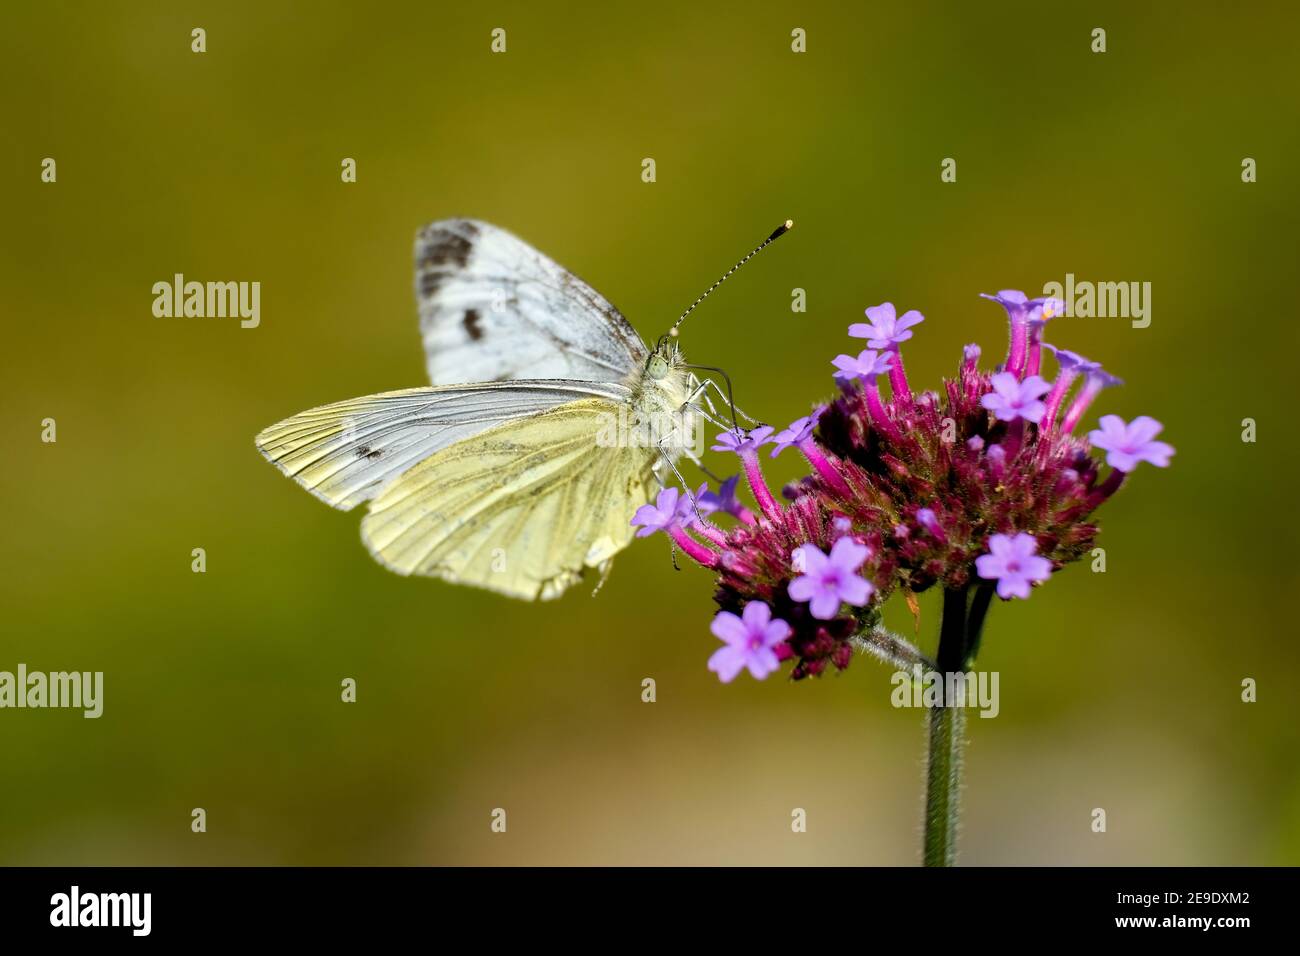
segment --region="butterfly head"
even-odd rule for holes
[[[680,346],[675,337],[667,334],[661,336],[647,358],[645,369],[645,376],[649,379],[658,381],[667,378],[677,369],[681,367],[683,361]]]

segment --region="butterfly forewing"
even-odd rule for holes
[[[509,232],[478,220],[453,219],[436,222],[418,231],[415,244],[415,287],[429,378],[433,385],[548,378],[580,379],[595,382],[619,382],[643,365],[647,355],[645,344],[619,311],[586,283]]]

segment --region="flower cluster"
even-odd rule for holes
[[[1044,327],[1063,307],[1058,301],[1006,290],[988,298],[1004,306],[1011,340],[1004,362],[991,373],[979,370],[980,347],[967,345],[956,377],[945,381],[942,392],[912,394],[900,348],[924,317],[914,310],[898,316],[890,302],[866,310],[867,322],[850,325],[849,335],[867,340],[867,349],[833,359],[839,395],[779,432],[767,426],[719,435],[714,450],[736,455],[757,508],[754,512],[737,500],[738,475],[713,493],[705,486],[692,496],[669,487],[634,516],[639,536],[663,530],[693,559],[717,574],[715,635],[724,642],[708,664],[726,682],[745,669],[760,679],[791,658],[795,680],[848,666],[852,656],[851,638],[878,624],[880,604],[896,591],[913,594],[938,585],[948,589],[993,588],[1001,599],[1028,598],[1032,588],[1089,551],[1099,530],[1090,517],[1142,461],[1164,468],[1175,450],[1156,438],[1162,425],[1146,415],[1129,422],[1109,414],[1084,438],[1074,432],[1100,391],[1120,381],[1090,360],[1043,342]],[[759,454],[772,444],[771,458],[794,448],[808,461],[810,474],[784,489],[780,504],[763,478]],[[1058,371],[1051,382],[1041,375],[1045,351],[1053,356]],[[724,528],[711,519],[721,513],[736,519]],[[889,397],[881,392],[881,378],[889,380]],[[1104,463],[1091,455],[1094,448],[1105,452]]]

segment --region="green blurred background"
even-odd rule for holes
[[[830,389],[830,358],[852,346],[844,327],[883,299],[928,316],[905,353],[912,382],[935,386],[971,340],[994,362],[1006,341],[1001,310],[975,294],[1077,278],[1153,283],[1151,327],[1116,319],[1060,319],[1048,335],[1127,378],[1093,412],[1160,417],[1178,453],[1170,470],[1144,469],[1102,513],[1108,573],[1073,565],[1027,601],[994,607],[979,665],[1001,673],[1001,717],[971,722],[963,863],[1276,864],[1300,862],[1300,801],[1294,480],[1297,17],[1283,5],[971,4],[644,6],[389,4],[181,3],[7,4],[0,55],[6,133],[0,172],[4,338],[0,669],[104,670],[104,717],[54,710],[0,711],[0,862],[11,864],[748,863],[910,864],[918,858],[922,715],[889,707],[889,672],[866,658],[834,679],[720,683],[703,666],[714,647],[710,577],[693,567],[675,573],[662,537],[635,543],[594,600],[586,587],[536,606],[382,571],[359,544],[359,515],[329,510],[263,462],[251,439],[262,426],[324,401],[424,383],[410,275],[413,231],[430,220],[468,214],[508,227],[594,284],[651,340],[723,269],[787,216],[798,227],[709,300],[683,336],[692,360],[726,366],[748,411],[785,423]],[[262,326],[242,331],[235,320],[154,319],[151,286],[179,272],[192,279],[261,281]],[[925,597],[921,639],[933,647],[937,606]],[[491,28],[507,29],[508,53],[489,53]],[[359,182],[340,183],[341,158],[357,159]],[[1258,184],[1240,182],[1242,157],[1258,160]],[[358,680],[358,703],[340,703],[342,678]],[[207,809],[208,833],[190,832],[192,807]],[[1090,832],[1092,807],[1107,809],[1108,833]],[[40,443],[42,418],[57,419],[58,443]],[[1242,678],[1258,680],[1259,702],[1240,702]],[[57,184],[39,182],[45,156],[58,160]],[[190,572],[192,548],[207,549],[208,573]],[[940,183],[942,158],[957,159],[958,182]],[[495,807],[508,810],[508,833],[489,832]],[[791,833],[792,808],[808,811],[808,833]],[[807,289],[807,314],[791,313],[792,288]],[[1239,440],[1244,417],[1258,420],[1258,443]],[[190,52],[190,29],[202,26],[209,52]],[[792,28],[807,30],[807,53],[790,52]],[[642,678],[657,680],[657,703],[641,703]],[[1106,54],[1089,51],[1096,26],[1108,30]],[[658,182],[641,182],[642,158],[656,159]],[[891,624],[911,631],[906,608],[892,607]]]

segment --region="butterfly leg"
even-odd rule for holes
[[[756,426],[766,424],[751,416],[734,404],[728,391],[724,391],[722,387],[712,378],[704,378],[701,383],[706,387],[711,387],[721,399],[727,402],[729,408],[740,418],[745,420],[750,424]]]
[[[605,584],[612,568],[612,561],[607,560],[601,563],[598,567],[600,577],[598,582],[590,595],[594,598],[598,594]]]
[[[713,378],[695,379],[694,374],[691,378],[700,381],[706,387],[711,386],[726,403],[731,414],[733,431],[740,432],[737,415],[739,415],[753,425],[760,425],[764,424],[741,410],[735,405],[733,397],[733,390],[730,377],[724,369],[715,366],[693,365],[687,364],[686,368],[719,373],[726,384],[725,391]]]
[[[691,503],[696,518],[703,524],[704,516],[699,510],[695,494],[691,490],[686,480],[677,467],[675,462],[664,448],[664,443],[673,437],[672,435],[662,437],[657,444],[657,448],[662,460],[671,470]],[[688,449],[687,455],[694,455]]]
[[[703,381],[692,374],[689,380],[694,389],[679,410],[679,414],[689,407],[705,420],[725,431],[731,431],[735,426],[722,420],[718,416],[718,410],[707,394],[707,381]],[[703,405],[697,404],[702,401]]]

